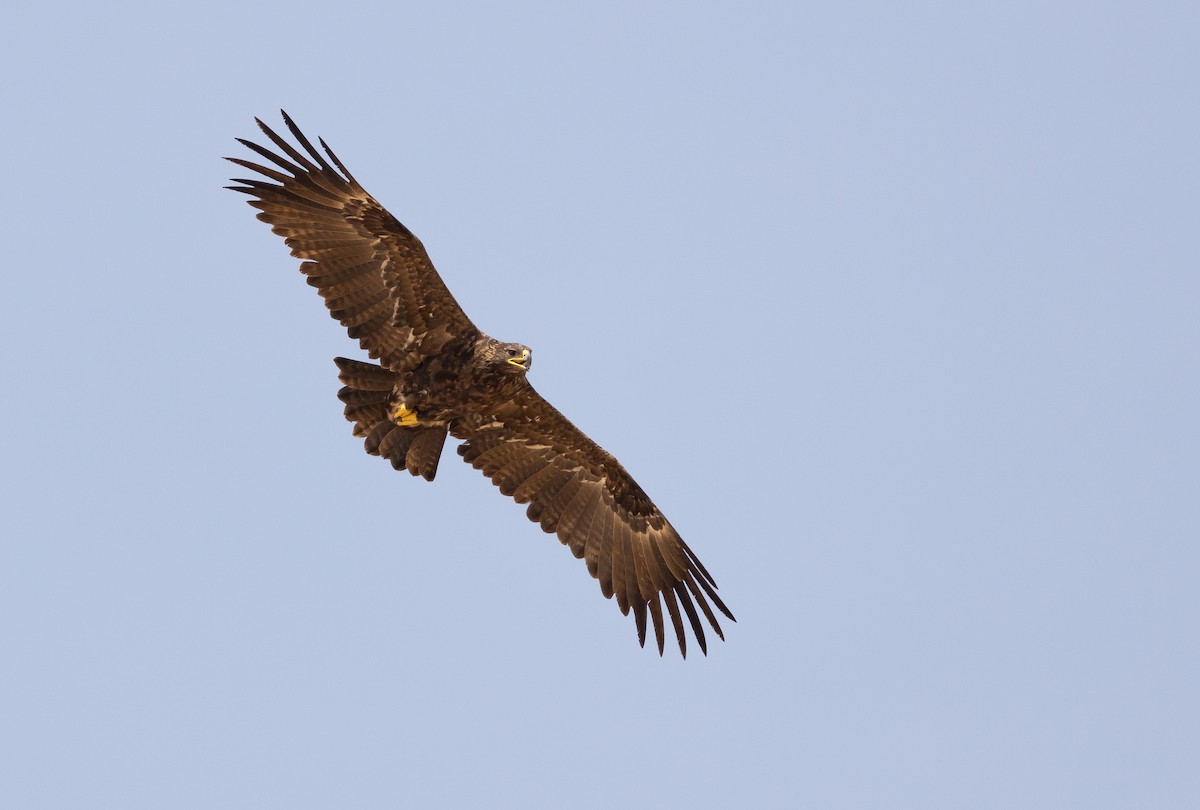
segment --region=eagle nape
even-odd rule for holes
[[[285,243],[330,312],[374,362],[336,358],[345,413],[368,453],[388,460],[397,469],[434,481],[447,436],[459,441],[458,454],[516,502],[526,505],[527,517],[568,547],[625,615],[633,614],[640,645],[652,626],[660,656],[664,651],[667,621],[685,658],[689,632],[702,652],[707,653],[706,631],[724,639],[717,612],[735,622],[704,565],[624,467],[536,392],[528,378],[533,352],[525,345],[498,341],[478,329],[455,301],[418,238],[368,194],[322,139],[319,152],[285,112],[281,115],[294,144],[256,118],[271,147],[238,138],[262,163],[242,158],[227,158],[256,175],[226,188],[246,194],[258,215]]]

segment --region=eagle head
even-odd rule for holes
[[[494,360],[500,370],[509,373],[523,373],[528,371],[532,362],[532,353],[528,347],[518,343],[498,343],[494,348]]]

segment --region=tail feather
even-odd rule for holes
[[[397,373],[373,364],[342,358],[335,358],[344,387],[338,393],[338,398],[346,404],[345,413],[347,420],[355,423],[353,434],[365,438],[365,448],[368,453],[388,459],[396,470],[405,469],[415,476],[419,475],[430,481],[434,479],[447,433],[447,426],[415,427],[402,427],[393,423],[389,416],[389,400],[399,377]]]
[[[334,359],[339,369],[339,379],[349,388],[364,391],[385,392],[390,393],[399,379],[399,374],[375,364],[338,357]]]
[[[406,469],[413,475],[420,475],[431,482],[435,475],[447,434],[447,427],[415,430],[416,435],[406,455]]]

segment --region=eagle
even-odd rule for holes
[[[714,579],[664,515],[622,465],[538,394],[527,378],[533,358],[529,346],[495,340],[475,326],[448,290],[421,242],[361,186],[321,138],[319,152],[283,110],[281,114],[299,149],[257,118],[256,123],[278,152],[240,137],[236,140],[271,165],[235,157],[226,159],[260,176],[253,179],[234,178],[228,189],[248,195],[261,220],[282,238],[331,313],[377,364],[335,357],[342,386],[338,394],[356,436],[364,438],[366,452],[389,460],[394,468],[433,481],[447,435],[461,441],[457,453],[518,504],[528,504],[526,516],[584,560],[606,599],[614,597],[623,615],[633,612],[640,646],[645,646],[648,614],[662,656],[665,636],[664,604],[683,658],[687,652],[686,619],[702,653],[708,654],[703,617],[719,638],[725,639],[713,609],[736,621],[717,593]]]

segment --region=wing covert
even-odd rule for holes
[[[416,366],[422,352],[433,353],[451,337],[478,332],[441,280],[419,239],[362,188],[322,139],[318,141],[328,157],[327,161],[283,111],[284,122],[304,152],[293,146],[258,119],[254,119],[281,154],[242,138],[239,142],[278,168],[274,168],[239,158],[227,159],[266,178],[233,180],[243,185],[227,187],[251,196],[250,205],[261,210],[257,218],[271,225],[273,232],[283,237],[294,256],[304,260],[300,268],[325,301],[333,317],[341,322],[372,358],[378,358],[389,369],[402,370]]]
[[[465,442],[459,447],[460,455],[518,503],[528,503],[527,516],[548,533],[555,533],[577,558],[583,558],[606,598],[615,597],[622,614],[634,613],[640,643],[644,645],[647,632],[647,611],[661,655],[665,640],[664,603],[682,654],[686,656],[685,617],[703,653],[707,647],[701,613],[719,637],[724,638],[712,606],[733,621],[734,617],[715,591],[715,581],[669,522],[617,459],[591,440],[525,382],[523,395],[499,408],[494,415],[460,419],[451,425],[451,433]]]

